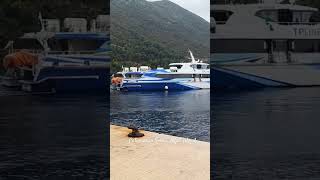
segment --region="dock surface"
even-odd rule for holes
[[[153,179],[166,180],[210,180],[210,143],[195,140],[155,133],[146,131],[142,131],[145,136],[141,138],[133,139],[127,136],[131,131],[129,128],[110,125],[110,174],[112,180],[127,180],[131,179],[138,180],[149,180]]]

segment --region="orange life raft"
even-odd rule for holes
[[[112,84],[115,85],[121,84],[123,79],[122,77],[113,77],[111,81]]]
[[[21,67],[30,67],[38,63],[38,56],[34,54],[24,51],[20,51],[18,52],[6,55],[3,60],[3,65],[5,69]]]

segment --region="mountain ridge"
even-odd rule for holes
[[[187,50],[191,49],[194,53],[196,57],[209,57],[209,46],[210,26],[209,22],[174,3],[168,0],[156,1],[151,2],[143,0],[111,0],[111,38],[114,61],[119,62],[125,62],[133,64],[135,62],[139,64],[144,63],[155,66],[160,65],[162,66],[174,61],[185,59],[187,55]]]

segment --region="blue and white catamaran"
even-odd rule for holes
[[[59,20],[53,19],[40,19],[42,26],[41,31],[37,32],[27,33],[7,45],[9,53],[4,59],[4,66],[7,71],[4,77],[2,77],[2,85],[21,88],[22,90],[30,92],[75,92],[82,91],[86,92],[93,91],[105,91],[108,86],[109,64],[111,60],[108,54],[110,50],[109,45],[110,43],[108,15],[99,15],[96,19],[92,20],[92,24],[91,29],[87,30],[87,24],[86,19],[78,18],[66,18],[64,21],[64,27],[60,29],[60,24]]]
[[[139,68],[130,67],[132,68],[124,68],[122,72],[119,72],[113,75],[112,82],[113,87],[120,90],[129,91],[169,91],[192,90],[206,89],[210,89],[210,69],[209,64],[201,62],[200,60],[195,60],[195,59],[191,51],[189,50],[190,55],[192,61],[187,63],[173,63],[169,64],[169,69],[158,68],[154,70],[152,70],[144,65]]]

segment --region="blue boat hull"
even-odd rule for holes
[[[212,68],[211,71],[213,74],[213,80],[210,82],[212,83],[211,86],[212,87],[217,90],[221,89],[222,90],[242,89],[253,89],[266,87],[265,85],[255,82],[230,73],[228,72],[222,71],[221,69],[217,68]]]
[[[23,90],[33,92],[74,92],[107,92],[109,85],[109,79],[108,81],[109,73],[109,67],[80,67],[82,68],[76,67],[46,67],[41,70],[37,77],[36,81],[22,81]]]
[[[276,70],[275,66],[271,66],[267,69],[264,68],[268,66],[257,66],[253,68],[259,68],[260,72],[265,72],[261,74],[257,73],[248,73],[244,70],[239,71],[228,67],[215,67],[211,70],[214,76],[212,83],[212,87],[215,89],[252,89],[270,87],[276,87],[280,88],[287,87],[292,87],[307,86],[310,84],[294,84],[296,78],[301,78],[301,76],[297,77],[292,71],[287,71],[292,67],[288,67],[275,71]],[[284,73],[289,73],[289,78],[285,79],[288,81],[283,81],[284,78],[279,75],[280,71]],[[267,76],[273,74],[277,74],[273,76]],[[300,68],[305,66],[303,64]],[[302,68],[305,70],[308,68]]]
[[[122,90],[127,91],[179,91],[192,90],[199,89],[199,88],[188,86],[175,82],[155,82],[149,83],[151,82],[146,83],[142,82],[137,82],[139,83],[124,83],[122,86]]]

